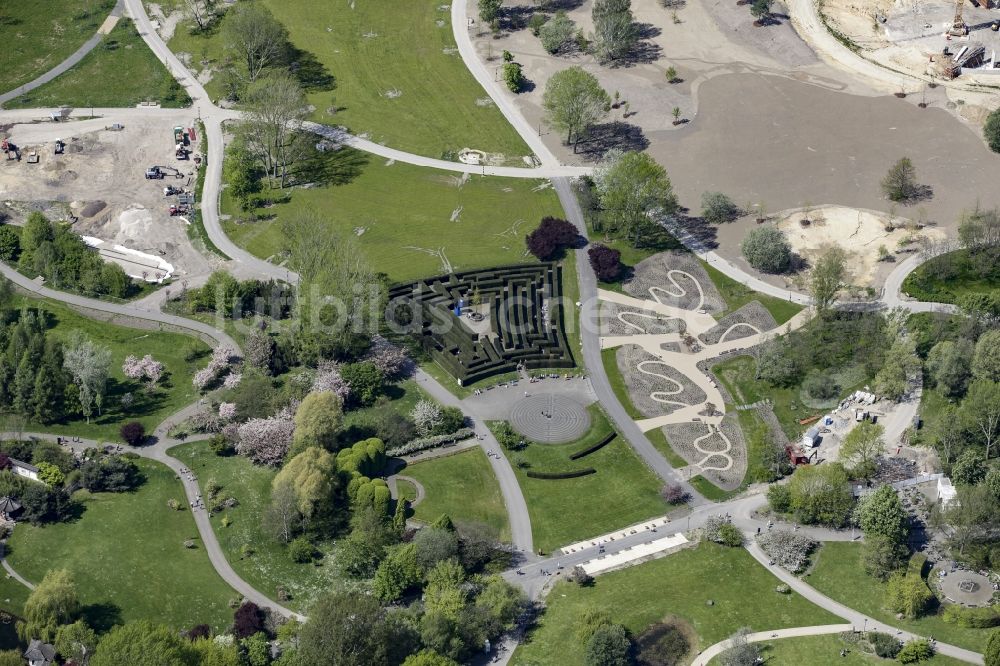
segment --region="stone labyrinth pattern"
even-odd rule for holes
[[[452,273],[392,287],[389,292],[388,320],[418,339],[425,350],[464,386],[494,375],[516,371],[521,365],[524,369],[571,368],[576,365],[566,342],[563,322],[561,269],[556,263],[499,266],[492,269]],[[453,312],[460,299],[468,310],[474,300],[482,302],[473,308],[486,317],[477,329],[465,315],[459,317]]]
[[[529,395],[513,405],[509,419],[511,425],[516,431],[535,442],[553,444],[566,443],[580,438],[589,430],[591,423],[590,416],[585,407],[566,397],[554,394]]]

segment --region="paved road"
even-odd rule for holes
[[[772,640],[790,638],[843,633],[854,629],[852,624],[838,624],[791,628],[752,633],[745,638],[750,643],[764,642]],[[726,639],[710,646],[700,653],[693,662],[691,666],[707,666],[712,659],[720,654],[731,646],[731,639]]]
[[[103,27],[103,22],[98,31],[90,38],[75,52],[63,61],[34,80],[6,93],[0,95],[0,106],[24,94],[45,84],[64,73],[77,64],[94,48],[101,42],[104,36]],[[119,17],[123,14],[124,5],[122,0],[118,0],[108,17]]]
[[[469,416],[473,426],[480,437],[479,444],[487,452],[494,452],[488,458],[494,473],[498,481],[508,514],[513,545],[526,558],[531,558],[534,552],[530,516],[520,485],[504,450],[484,422]],[[417,369],[416,379],[422,389],[438,402],[446,406],[462,407],[460,400],[432,377],[422,370]]]
[[[884,287],[883,301],[888,308],[902,307],[913,312],[937,312],[951,314],[959,313],[959,309],[953,304],[919,301],[913,300],[903,294],[902,285],[908,275],[927,260],[920,254],[913,254],[903,261],[899,263],[887,277]]]

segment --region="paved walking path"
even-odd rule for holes
[[[77,64],[102,41],[103,37],[111,31],[116,23],[116,19],[123,15],[124,5],[122,0],[118,1],[111,11],[108,18],[102,24],[94,35],[90,38],[76,51],[60,63],[34,80],[6,93],[0,95],[0,106],[47,83],[64,73]]]
[[[0,563],[9,576],[30,590],[34,590],[36,586],[19,574],[9,563],[6,558],[6,545],[7,539],[0,540]]]
[[[414,498],[409,501],[410,506],[414,507],[424,500],[426,496],[426,492],[424,486],[414,478],[409,476],[398,474],[387,477],[387,483],[390,489],[391,495],[394,499],[399,499],[399,495],[397,482],[401,480],[409,483],[414,486],[416,494]],[[456,451],[450,451],[451,455]]]
[[[853,624],[838,624],[836,625],[826,625],[790,628],[752,633],[746,636],[747,643],[753,643],[762,642],[779,639],[834,634],[838,634],[853,630]],[[711,660],[733,645],[731,639],[726,639],[707,648],[696,657],[691,666],[707,666]]]

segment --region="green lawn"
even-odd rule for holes
[[[337,583],[337,572],[331,562],[334,549],[330,544],[319,544],[317,549],[325,555],[316,565],[294,563],[287,553],[286,548],[264,531],[261,519],[270,500],[271,482],[276,473],[275,469],[256,466],[243,457],[218,457],[210,450],[206,442],[195,442],[171,448],[171,454],[185,463],[197,476],[204,496],[205,485],[211,478],[222,486],[222,493],[227,497],[235,497],[240,505],[214,517],[211,521],[222,550],[236,573],[256,589],[275,600],[278,585],[284,586],[292,600],[282,603],[295,610],[304,611],[316,597]],[[224,514],[233,522],[225,528],[221,523]],[[251,549],[253,554],[244,552],[244,547]]]
[[[538,621],[538,625],[514,654],[512,663],[525,666],[537,664],[584,664],[582,642],[574,638],[584,613],[592,609],[603,610],[636,635],[668,615],[678,616],[691,623],[699,638],[699,650],[724,639],[740,627],[749,626],[756,630],[840,623],[841,619],[813,605],[795,594],[783,595],[775,591],[779,581],[753,560],[745,550],[706,543],[647,563],[598,576],[592,588],[560,581],[547,597],[547,608]]]
[[[3,37],[3,47],[0,51],[0,92],[5,93],[36,78],[57,65],[74,52],[95,33],[115,4],[115,0],[45,0],[45,2],[5,2],[0,5],[0,33]]]
[[[290,191],[290,200],[265,210],[279,221],[305,207],[322,211],[328,216],[330,229],[343,234],[354,234],[369,261],[396,283],[447,272],[445,258],[456,271],[535,260],[526,254],[524,238],[547,215],[562,216],[562,210],[557,197],[547,181],[472,176],[467,180],[445,172],[399,163],[387,167],[381,158],[354,154],[363,163],[356,178],[345,184]],[[265,259],[282,251],[283,239],[275,219],[241,224],[231,220],[225,223],[225,231],[236,243]],[[223,211],[231,215],[239,212],[224,192]],[[575,274],[566,269],[563,280],[575,282]]]
[[[880,658],[872,654],[861,651],[854,644],[843,639],[840,634],[824,635],[777,640],[760,644],[766,665],[776,666],[808,664],[812,666],[870,666],[878,664],[888,665],[898,662]],[[930,659],[920,663],[928,666],[955,666],[966,663],[943,655],[936,655]],[[720,666],[721,660],[717,657],[710,662],[710,666]],[[848,652],[845,657],[840,654],[845,648]]]
[[[622,375],[619,370],[616,358],[617,348],[606,348],[601,351],[602,363],[615,396],[631,418],[638,420],[646,418],[633,404],[630,398]]]
[[[815,557],[815,565],[805,579],[812,586],[829,597],[882,622],[925,636],[933,636],[941,641],[982,652],[990,633],[991,629],[973,629],[945,623],[940,615],[932,615],[915,620],[897,619],[895,614],[881,608],[886,585],[866,575],[861,560],[861,544],[849,542],[825,542]]]
[[[685,459],[673,450],[661,428],[656,428],[645,433],[646,436],[653,445],[667,460],[673,467],[678,468],[684,467],[689,464]]]
[[[0,578],[0,610],[4,610],[19,616],[23,615],[23,605],[30,593],[28,589],[19,582],[8,576],[5,571]],[[2,635],[0,635],[0,649],[5,649],[2,645]]]
[[[570,460],[569,456],[594,444],[613,429],[597,404],[588,408],[592,421],[591,430],[577,442],[560,445],[531,444],[524,450],[510,455],[513,460],[522,459],[530,465],[527,469],[514,467],[530,513],[535,547],[547,552],[580,540],[598,535],[666,513],[667,507],[659,495],[660,481],[641,461],[621,437],[617,437],[601,449],[575,461]],[[537,479],[527,477],[527,471],[556,472],[588,468],[597,469],[595,474],[569,479]]]
[[[164,107],[178,108],[188,106],[191,101],[185,90],[178,84],[163,65],[148,48],[130,19],[122,18],[111,32],[77,65],[52,81],[9,102],[6,106],[12,108],[50,107],[63,105],[81,107],[130,107],[145,101],[157,101]]]
[[[137,462],[148,479],[136,492],[122,494],[77,492],[76,499],[83,503],[84,510],[79,520],[40,527],[19,523],[9,543],[9,561],[16,570],[32,582],[40,582],[47,571],[54,568],[68,568],[75,578],[85,615],[93,627],[106,630],[114,623],[145,619],[179,628],[207,622],[217,630],[224,629],[232,619],[232,611],[227,604],[237,594],[217,574],[211,565],[201,543],[190,510],[174,511],[168,508],[167,501],[172,498],[186,504],[183,488],[170,468],[140,458]],[[196,547],[190,550],[184,546],[185,539],[194,539]]]
[[[505,541],[510,539],[509,521],[500,488],[486,455],[481,448],[477,447],[451,455],[433,459],[406,467],[402,473],[415,479],[423,485],[426,492],[426,498],[414,508],[414,518],[428,523],[432,522],[444,514],[448,514],[454,521],[481,522],[493,527]]]
[[[726,311],[716,316],[721,317],[738,309],[748,303],[755,300],[761,303],[771,314],[779,325],[785,323],[803,309],[801,305],[782,299],[759,293],[725,275],[705,262],[701,262],[707,273],[718,291],[725,301],[728,307]]]
[[[774,410],[784,431],[792,441],[797,440],[806,427],[797,423],[798,419],[817,413],[817,410],[805,407],[799,403],[797,388],[772,387],[764,382],[754,379],[756,368],[755,358],[748,356],[738,356],[713,366],[713,372],[730,394],[737,404],[751,404],[766,397],[772,401]]]
[[[731,491],[727,491],[720,488],[703,476],[699,474],[691,478],[689,482],[698,492],[707,499],[714,502],[721,502],[726,501],[739,494],[746,488],[745,484]]]
[[[108,347],[111,352],[111,379],[102,414],[92,418],[89,424],[79,415],[63,423],[45,424],[27,422],[25,431],[42,431],[91,438],[117,440],[121,423],[126,420],[139,420],[149,432],[169,416],[197,399],[198,395],[192,384],[192,375],[208,361],[204,357],[191,362],[184,359],[189,349],[207,353],[209,347],[198,339],[181,334],[129,328],[87,318],[57,302],[24,297],[22,302],[26,307],[42,309],[49,314],[51,333],[65,340],[75,331],[81,331],[94,342]],[[125,378],[121,371],[122,362],[129,353],[141,356],[148,353],[165,365],[164,379],[153,393],[147,393],[141,386]],[[119,399],[126,391],[133,394],[134,402],[127,412],[121,408]]]
[[[903,282],[902,291],[922,301],[956,303],[960,297],[972,293],[983,293],[1000,288],[1000,272],[987,254],[983,252],[982,259],[972,258],[967,250],[959,250],[933,258],[917,267]],[[990,263],[989,270],[983,271],[976,264],[985,260]]]

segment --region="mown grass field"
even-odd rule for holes
[[[95,34],[115,4],[115,0],[46,0],[42,2],[4,2],[0,7],[0,33],[3,37],[3,46],[0,50],[0,93],[5,93],[33,80],[66,59]]]
[[[455,454],[429,460],[405,467],[401,473],[415,479],[423,485],[426,492],[426,498],[415,506],[413,518],[430,524],[445,513],[457,522],[478,522],[486,524],[495,529],[502,540],[510,540],[509,521],[500,488],[486,455],[481,448],[476,447]]]
[[[978,262],[989,261],[986,254],[976,260],[967,250],[958,250],[934,258],[916,268],[903,282],[902,291],[922,301],[957,303],[959,298],[967,294],[988,292],[992,290],[1000,289],[1000,272],[994,266],[991,271],[979,272],[974,265]]]
[[[598,576],[592,588],[565,582],[558,582],[546,599],[547,607],[536,627],[514,653],[512,663],[525,666],[536,664],[584,664],[584,643],[574,638],[586,611],[602,610],[636,635],[669,615],[679,616],[691,623],[699,638],[699,650],[726,638],[740,627],[749,626],[756,630],[839,623],[843,621],[795,594],[784,595],[774,591],[779,581],[762,567],[743,548],[727,548],[708,542],[647,563]]]
[[[719,318],[736,310],[748,303],[755,300],[761,303],[771,314],[779,325],[784,323],[800,312],[804,306],[781,299],[756,292],[743,284],[727,276],[703,261],[702,264],[713,283],[728,306],[726,311],[717,315]]]
[[[25,523],[17,526],[8,544],[8,559],[15,570],[32,582],[39,583],[49,569],[66,568],[73,574],[88,623],[100,630],[107,630],[112,624],[144,619],[180,628],[206,623],[221,631],[231,622],[232,614],[227,602],[238,595],[217,574],[208,559],[189,510],[173,511],[166,504],[171,498],[186,506],[184,491],[173,471],[158,463],[138,458],[137,463],[146,477],[145,483],[132,493],[90,493],[78,490],[75,497],[84,507],[81,517],[73,521],[37,527]],[[194,539],[196,547],[191,549],[184,547],[185,539]]]
[[[534,257],[526,254],[524,238],[546,215],[563,216],[559,200],[547,181],[472,176],[465,180],[460,175],[398,163],[387,166],[380,157],[356,155],[362,163],[355,178],[343,184],[289,191],[289,200],[262,211],[273,217],[265,221],[238,223],[235,218],[224,223],[225,232],[238,244],[259,257],[272,257],[284,249],[280,221],[305,208],[324,212],[331,232],[354,235],[368,260],[394,282],[403,282],[456,270],[490,267],[508,263],[535,262]],[[239,211],[224,191],[222,212],[239,217]],[[564,281],[575,281],[575,272],[564,269]]]
[[[940,641],[977,651],[982,652],[992,630],[967,628],[945,623],[939,614],[926,616],[915,620],[897,619],[896,614],[883,608],[885,584],[866,575],[861,558],[862,544],[849,542],[825,542],[814,558],[815,564],[804,580],[825,595],[875,619],[922,636],[933,636]]]
[[[208,353],[209,347],[198,339],[181,334],[130,328],[87,318],[56,302],[25,297],[21,301],[26,307],[44,310],[48,314],[49,332],[65,341],[77,330],[96,343],[108,347],[111,352],[111,377],[101,413],[93,416],[89,425],[79,413],[64,422],[48,424],[29,422],[25,425],[25,431],[41,431],[114,441],[120,440],[118,432],[123,420],[138,420],[149,432],[171,415],[197,399],[198,395],[192,384],[193,374],[207,362],[205,358],[186,360],[188,353],[194,352],[202,356]],[[146,392],[141,385],[125,378],[121,370],[124,359],[129,354],[140,356],[150,354],[165,365],[164,377],[154,392]],[[119,400],[124,393],[132,393],[135,402],[126,411]]]
[[[576,460],[570,460],[570,455],[594,445],[613,430],[600,408],[593,404],[589,409],[592,425],[590,431],[578,441],[560,445],[530,444],[522,451],[508,454],[514,462],[522,460],[528,464],[527,468],[514,467],[529,509],[535,547],[548,552],[571,543],[667,513],[667,506],[659,496],[660,482],[635,454],[625,440],[618,436],[601,449]],[[593,467],[597,473],[570,479],[540,479],[527,477],[527,472],[563,472]]]
[[[845,640],[838,634],[776,640],[760,644],[761,652],[766,664],[776,666],[806,664],[813,666],[870,666],[879,664],[886,665],[897,662],[880,658],[873,654],[856,649],[855,644]],[[936,655],[929,660],[920,662],[926,666],[956,666],[966,663],[943,655]],[[710,666],[720,666],[722,662],[717,656],[710,662]],[[841,655],[841,650],[847,650],[846,656]]]
[[[80,107],[131,107],[143,101],[155,101],[164,107],[177,108],[187,106],[192,102],[187,94],[145,44],[131,20],[123,17],[112,31],[76,66],[48,83],[9,102],[6,107],[13,108],[53,107],[62,105]]]

